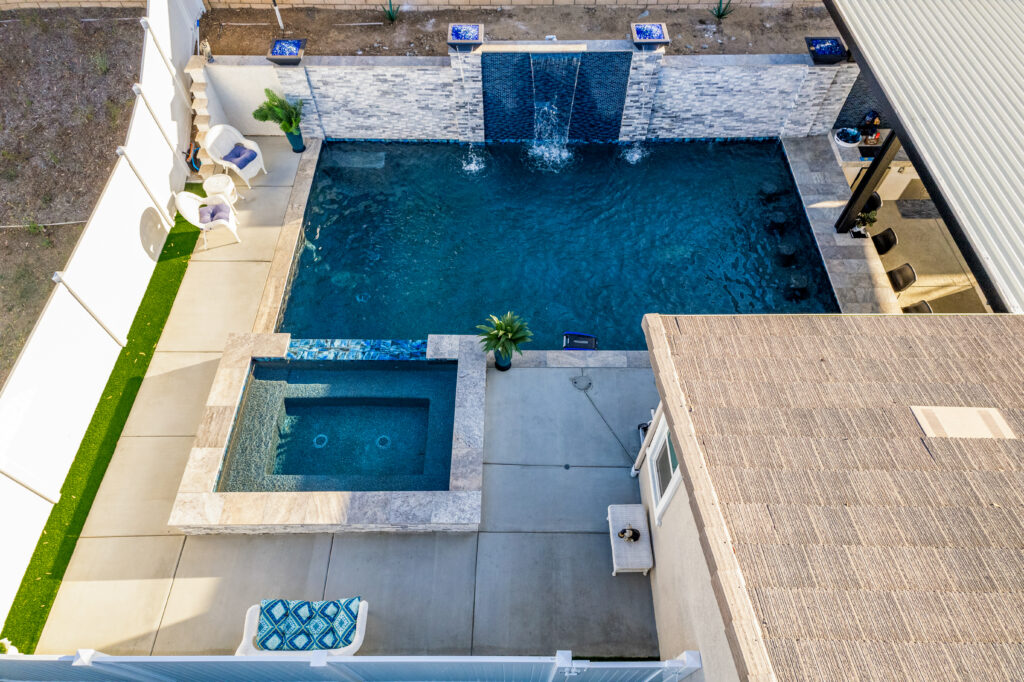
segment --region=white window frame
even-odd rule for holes
[[[659,456],[668,456],[670,434],[667,420],[663,416],[657,426],[654,437],[647,451],[647,460],[649,471],[652,500],[654,508],[654,518],[656,525],[660,526],[662,518],[666,510],[681,482],[682,477],[680,471],[681,465],[678,461],[670,479],[665,487],[665,493],[661,493],[660,479],[658,474],[657,460]],[[678,460],[678,449],[676,449]]]

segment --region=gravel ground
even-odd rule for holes
[[[141,15],[141,8],[110,10],[97,9],[16,11],[0,12],[0,102],[0,225],[32,225],[28,228],[0,228],[0,384],[5,379],[52,288],[51,274],[64,266],[84,225],[38,227],[45,224],[87,219],[116,160],[114,149],[125,140],[133,96],[129,87],[137,79],[143,32],[137,20],[116,20]]]
[[[753,7],[738,8],[718,25],[707,9],[641,10],[634,8],[560,6],[556,7],[529,7],[507,10],[402,11],[394,25],[388,22],[381,11],[281,9],[286,36],[307,38],[306,55],[447,55],[446,34],[448,22],[477,21],[484,23],[488,40],[540,40],[552,34],[561,39],[626,39],[631,21],[666,21],[673,39],[668,54],[752,54],[805,52],[804,36],[838,34],[824,7],[789,9]],[[201,35],[209,40],[214,54],[265,54],[273,38],[282,37],[271,10],[217,10],[206,14],[200,24]]]

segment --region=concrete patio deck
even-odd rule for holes
[[[659,398],[648,367],[580,368],[517,368],[507,373],[487,372],[483,526],[479,533],[183,536],[165,525],[227,333],[253,329],[280,229],[297,163],[283,138],[260,139],[271,175],[259,177],[240,204],[242,245],[225,245],[214,232],[207,251],[200,246],[187,272],[156,353],[77,546],[37,648],[36,653],[69,653],[85,648],[123,655],[232,653],[239,642],[245,608],[268,596],[310,599],[361,594],[370,604],[370,617],[362,654],[551,654],[559,648],[583,657],[650,658],[658,655],[649,579],[638,574],[613,577],[605,511],[608,504],[639,502],[639,487],[627,469],[639,446],[635,425],[648,419]],[[571,376],[589,374],[594,386],[585,394],[572,386]]]

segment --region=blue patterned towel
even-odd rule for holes
[[[260,616],[256,639],[257,647],[264,650],[295,651],[334,649],[343,648],[351,643],[355,633],[360,597],[328,601],[311,601],[273,599],[261,601]]]

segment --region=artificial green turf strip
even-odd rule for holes
[[[7,638],[23,653],[33,653],[94,499],[149,365],[200,232],[179,215],[167,239],[127,337],[127,344],[120,352],[96,409],[62,487],[59,501],[53,508],[38,542],[0,635]],[[188,184],[185,189],[202,195],[201,184]]]

